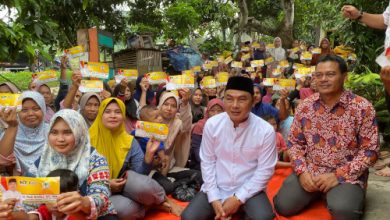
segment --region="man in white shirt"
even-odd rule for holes
[[[275,132],[268,123],[251,113],[254,92],[252,79],[243,77],[231,77],[226,87],[224,98],[225,112],[211,118],[207,121],[204,129],[200,152],[202,176],[204,181],[201,190],[184,211],[181,216],[183,220],[229,219],[240,210],[245,213],[245,219],[255,219],[270,220],[274,218],[273,209],[265,193],[265,189],[269,180],[273,174],[277,159]]]
[[[18,208],[22,207],[21,206],[21,204],[23,197],[23,196],[20,192],[16,191],[17,182],[16,179],[12,178],[8,180],[8,190],[4,192],[3,192],[2,196],[2,200],[4,201],[8,200],[17,199],[18,202],[17,202],[15,206]]]

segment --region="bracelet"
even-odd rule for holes
[[[360,11],[360,13],[359,17],[355,20],[360,21],[362,19],[364,12],[362,11]]]

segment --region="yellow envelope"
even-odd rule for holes
[[[182,74],[183,75],[179,75],[169,76],[169,80],[166,86],[166,89],[170,91],[186,88],[190,88],[190,89],[194,88],[195,80],[193,76]]]
[[[70,59],[71,59],[82,56],[84,52],[86,52],[84,47],[82,46],[76,46],[65,50],[65,52]]]
[[[157,85],[162,83],[166,83],[167,81],[167,74],[164,72],[151,72],[147,74],[146,75],[147,79],[148,78],[150,84],[153,85]]]
[[[169,131],[169,127],[165,124],[148,122],[144,121],[137,121],[136,125],[135,134],[136,137],[151,138],[153,138],[159,141],[165,141],[167,138]]]
[[[22,107],[22,105],[21,94],[4,93],[0,93],[0,110],[3,108],[12,107],[16,107],[17,111],[20,111]]]
[[[273,57],[268,57],[270,58],[265,59],[264,63],[267,65],[273,62],[274,62],[274,61]]]
[[[251,58],[251,55],[249,53],[242,55],[241,60],[241,61],[245,61]]]
[[[310,67],[311,68],[307,67],[299,67],[301,68],[296,69],[294,75],[296,76],[294,77],[298,79],[309,76],[312,74],[312,68]]]
[[[115,81],[118,85],[124,78],[127,78],[129,80],[136,80],[138,77],[138,70],[136,69],[119,69],[117,75],[115,75]]]
[[[227,65],[233,61],[233,59],[230,55],[229,57],[227,57],[224,61],[225,64]]]
[[[103,81],[99,80],[81,80],[81,85],[80,83],[79,91],[84,93],[89,92],[94,92],[98,93],[102,91],[103,91]]]
[[[204,77],[201,82],[201,87],[204,88],[215,88],[217,87],[216,80],[213,78]]]
[[[216,81],[218,86],[223,86],[227,85],[227,84],[229,77],[229,73],[227,72],[219,72],[216,77]]]
[[[277,91],[279,90],[286,89],[290,90],[290,91],[295,89],[296,83],[296,81],[292,79],[278,79],[275,82],[274,86],[273,84],[273,90]]]
[[[12,179],[12,180],[16,181],[16,192],[21,196],[20,200],[23,205],[32,206],[43,204],[55,204],[60,193],[60,177],[53,177],[37,178],[17,176],[11,176],[7,177],[1,176],[1,185],[5,191],[1,193],[1,201],[15,197],[9,197],[7,190],[9,190],[8,182]],[[15,196],[16,193],[13,191],[10,195]]]
[[[275,78],[263,78],[263,82],[262,82],[264,86],[273,86],[274,85],[276,80],[278,79]]]
[[[313,48],[311,52],[313,53],[311,54],[321,54],[322,50],[321,48],[315,48],[314,49]]]
[[[238,61],[233,61],[231,65],[232,68],[242,68],[243,67],[243,63]]]
[[[307,51],[303,52],[301,56],[301,60],[312,60],[312,53],[311,53]]]
[[[80,70],[82,75],[82,77],[88,77],[104,79],[108,79],[109,73],[109,66],[107,63],[91,62],[87,62],[81,61],[81,66]]]
[[[251,67],[260,67],[264,66],[264,60],[255,60],[251,61]]]
[[[201,72],[201,66],[194,66],[193,68],[192,66],[192,71],[195,72]]]
[[[42,84],[50,82],[56,81],[58,80],[56,71],[54,70],[49,70],[45,71],[36,73],[33,77],[33,81],[39,84]]]

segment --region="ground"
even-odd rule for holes
[[[375,170],[371,169],[368,184],[367,194],[366,201],[366,206],[364,220],[386,220],[390,219],[390,177],[381,177],[374,174]]]

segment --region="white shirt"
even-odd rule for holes
[[[274,172],[274,168],[277,162],[276,137],[273,127],[262,119],[251,113],[248,119],[235,128],[227,113],[221,113],[209,119],[205,126],[200,151],[202,178],[203,176],[204,183],[201,190],[207,194],[210,203],[216,200],[224,201],[227,198],[235,194],[244,204],[247,200],[266,188],[268,182]]]
[[[385,51],[389,46],[390,48],[390,2],[389,5],[386,9],[383,14],[384,20],[384,22],[387,26],[386,32],[385,45]]]

